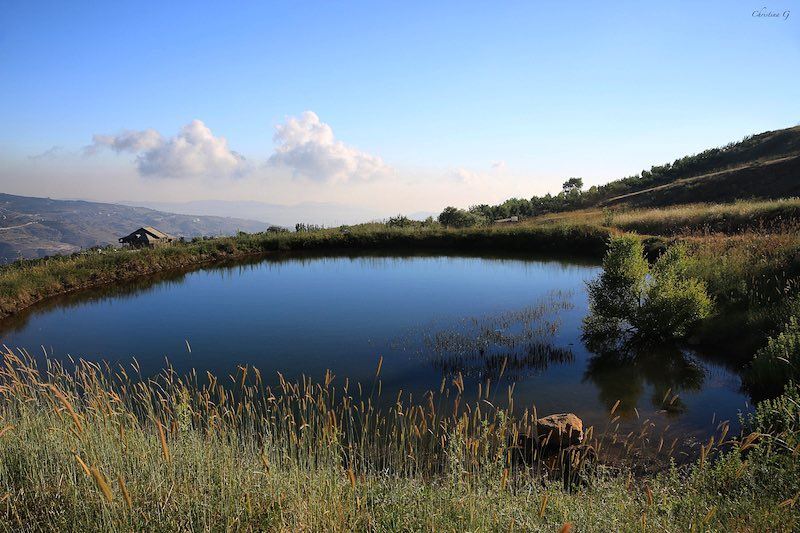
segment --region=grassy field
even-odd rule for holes
[[[748,201],[708,204],[700,203],[658,208],[637,208],[611,207],[603,209],[591,209],[545,215],[528,220],[527,224],[536,225],[581,223],[607,227],[647,235],[674,236],[713,236],[749,233],[762,234],[796,233],[800,224],[800,198],[787,198],[778,200]]]
[[[800,526],[800,467],[796,458],[800,425],[797,389],[774,402],[762,404],[743,435],[728,435],[725,424],[699,449],[697,462],[643,478],[634,475],[638,459],[647,451],[669,455],[671,446],[646,430],[625,436],[614,434],[615,412],[610,412],[607,427],[588,430],[584,445],[558,458],[541,453],[544,438],[527,453],[518,444],[523,437],[535,438],[535,413],[513,408],[513,393],[505,391],[512,408],[495,408],[487,386],[475,403],[462,402],[463,385],[457,377],[417,404],[399,397],[392,407],[379,411],[380,363],[373,383],[359,385],[331,377],[323,383],[283,383],[276,391],[264,387],[256,368],[243,368],[229,379],[187,377],[181,380],[167,370],[157,378],[139,382],[135,367],[111,369],[85,361],[68,370],[54,363],[40,370],[27,358],[6,352],[0,372],[0,528],[9,531],[230,531],[424,531],[563,531],[571,525],[578,531],[790,531]],[[608,467],[605,459],[612,453],[623,456]]]
[[[722,234],[738,234],[751,232],[760,234],[787,233],[797,232],[800,218],[800,199],[793,198],[789,199],[766,201],[741,201],[730,204],[693,204],[657,209],[640,209],[625,211],[618,214],[611,214],[612,225],[617,228],[642,234],[669,235],[691,235],[700,236]]]

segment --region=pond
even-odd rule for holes
[[[58,358],[73,357],[127,364],[136,358],[144,374],[158,373],[169,362],[179,374],[195,368],[202,377],[206,370],[225,377],[241,365],[258,366],[266,380],[275,384],[278,371],[291,381],[306,376],[320,381],[329,368],[341,383],[345,378],[371,387],[380,357],[382,397],[392,402],[400,390],[420,401],[427,390],[439,390],[443,378],[451,380],[461,372],[469,394],[491,381],[491,402],[504,403],[509,385],[514,384],[514,402],[518,409],[535,405],[539,414],[572,411],[591,424],[603,424],[610,408],[619,400],[622,423],[634,427],[645,418],[686,438],[704,439],[722,419],[736,423],[737,413],[749,409],[737,372],[696,352],[674,349],[654,350],[634,358],[590,353],[580,339],[580,324],[587,311],[585,282],[599,274],[598,264],[562,259],[521,257],[409,256],[286,256],[155,277],[52,299],[0,323],[0,336],[4,345]]]

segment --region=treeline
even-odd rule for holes
[[[438,219],[442,224],[462,227],[514,216],[529,217],[595,206],[608,199],[672,182],[676,180],[725,169],[767,158],[771,158],[800,153],[800,126],[746,137],[742,140],[677,159],[673,162],[654,166],[637,174],[583,190],[583,180],[579,178],[570,178],[563,184],[562,191],[554,195],[534,196],[530,198],[511,198],[498,205],[481,204],[472,206],[467,210],[459,210],[448,206]]]

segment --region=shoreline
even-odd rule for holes
[[[337,229],[285,234],[249,234],[200,240],[160,248],[142,249],[103,249],[71,255],[20,261],[0,268],[0,320],[13,315],[35,304],[57,296],[69,294],[118,282],[129,281],[157,274],[204,267],[211,264],[254,258],[264,258],[284,252],[316,251],[332,253],[407,250],[418,253],[434,250],[446,251],[497,252],[542,254],[563,253],[580,257],[601,258],[604,251],[610,231],[594,226],[483,228],[464,230],[437,229],[421,231],[383,228],[360,230],[344,233]]]

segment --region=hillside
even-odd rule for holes
[[[670,205],[704,202],[709,203],[720,203],[743,199],[755,199],[766,200],[800,196],[800,154],[772,159],[754,161],[732,168],[707,173],[696,176],[677,179],[669,183],[610,198],[598,203],[602,206],[659,207]]]
[[[747,137],[741,141],[680,158],[671,163],[656,165],[638,175],[616,180],[595,188],[596,201],[609,203],[634,194],[645,195],[657,190],[663,191],[657,195],[663,203],[683,203],[687,201],[728,201],[753,198],[770,199],[798,193],[797,172],[800,155],[800,125],[792,128],[765,132]],[[701,199],[691,195],[685,198],[670,199],[669,195],[680,195],[679,189],[687,188],[697,192],[700,181],[713,182],[712,188],[725,184],[737,185],[729,190],[717,190],[714,194],[704,191],[705,198]]]
[[[565,183],[564,190],[556,195],[535,196],[531,198],[513,198],[497,205],[478,205],[470,208],[471,212],[490,220],[512,216],[534,217],[548,214],[604,207],[657,207],[693,203],[729,203],[738,200],[768,200],[800,196],[800,125],[790,128],[766,132],[747,137],[743,140],[682,157],[671,163],[656,165],[635,175],[615,180],[582,190],[582,179],[572,178]]]
[[[35,258],[49,255],[70,253],[98,245],[117,244],[117,239],[142,226],[149,225],[171,234],[185,237],[231,235],[239,230],[251,232],[262,231],[268,227],[266,223],[243,219],[211,216],[198,216],[168,213],[145,208],[95,202],[28,197],[0,193],[0,262],[5,263],[20,258]]]

